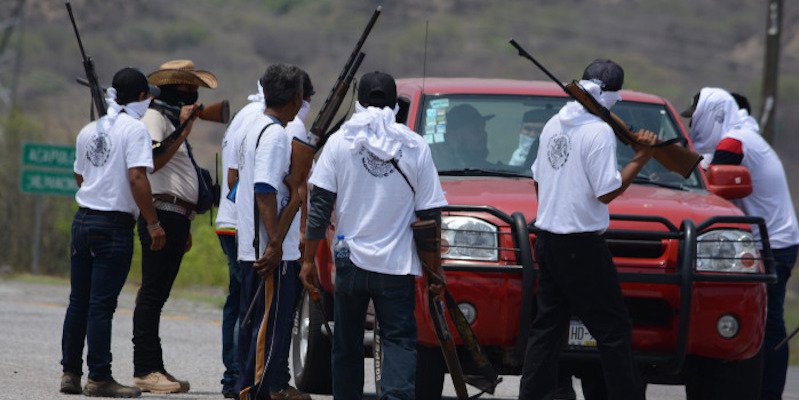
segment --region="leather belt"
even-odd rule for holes
[[[154,194],[153,197],[155,199],[167,203],[176,205],[181,207],[189,211],[195,211],[196,205],[187,201],[181,199],[176,196],[167,194]]]

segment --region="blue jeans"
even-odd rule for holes
[[[363,346],[364,324],[369,299],[373,301],[382,341],[384,354],[381,387],[381,399],[413,399],[415,395],[416,354],[417,328],[414,314],[415,300],[414,275],[389,275],[367,271],[356,266],[348,259],[336,259],[335,295],[334,300],[334,318],[335,322],[332,364],[333,390],[334,398],[338,400],[360,400],[363,396],[364,368],[364,350]]]
[[[112,379],[111,365],[112,357],[110,349],[112,332],[112,320],[117,304],[117,299],[129,272],[133,251],[133,230],[134,220],[132,215],[119,212],[103,212],[80,208],[75,215],[71,227],[71,267],[70,274],[71,288],[69,303],[64,321],[62,339],[62,371],[82,375],[82,359],[84,339],[88,348],[87,354],[88,378],[96,381],[106,381]]]
[[[777,278],[777,282],[767,286],[767,314],[766,327],[763,345],[764,358],[763,377],[761,391],[761,400],[781,399],[786,380],[789,354],[789,347],[787,343],[775,352],[774,347],[787,336],[784,318],[784,303],[786,291],[786,285],[797,258],[797,251],[799,251],[799,244],[781,249],[773,249]]]
[[[222,358],[225,369],[221,383],[223,386],[223,392],[231,392],[235,391],[235,384],[239,373],[237,352],[238,318],[240,299],[241,277],[240,268],[237,259],[237,239],[235,235],[218,234],[219,240],[223,251],[227,258],[229,277],[229,291],[223,308],[222,329]]]

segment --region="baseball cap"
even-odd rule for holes
[[[690,106],[680,113],[681,116],[687,118],[692,118],[693,114],[695,111],[699,100],[700,94],[700,92],[697,92],[693,97],[692,102]]]
[[[396,84],[393,77],[385,72],[375,71],[364,74],[360,80],[358,90],[358,102],[365,107],[371,106],[378,107],[394,107],[397,101],[397,93]]]
[[[130,67],[125,67],[117,72],[114,76],[112,82],[112,87],[116,89],[117,93],[117,97],[121,99],[138,97],[139,93],[144,92],[156,97],[160,94],[160,89],[156,86],[149,84],[146,76],[138,69]]]
[[[609,59],[596,59],[589,64],[585,69],[582,78],[584,80],[597,80],[601,82],[600,86],[603,91],[616,91],[621,90],[624,80],[624,72],[621,66]]]
[[[483,115],[475,108],[469,104],[461,104],[451,108],[451,109],[446,112],[447,128],[450,129],[457,129],[466,126],[472,126],[479,123],[483,123],[495,116],[493,114],[487,115]]]

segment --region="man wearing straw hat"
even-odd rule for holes
[[[137,295],[133,318],[134,370],[134,384],[144,392],[165,393],[185,392],[189,390],[189,382],[176,379],[165,370],[159,334],[160,315],[178,272],[184,253],[192,247],[190,228],[199,194],[199,181],[192,153],[187,138],[191,130],[197,104],[199,87],[215,89],[218,81],[212,73],[196,69],[191,60],[173,60],[162,64],[159,69],[148,76],[149,83],[157,86],[162,90],[158,99],[181,110],[179,116],[165,110],[148,109],[142,120],[148,130],[153,141],[160,143],[162,149],[153,156],[154,171],[149,176],[152,188],[153,200],[159,220],[167,235],[167,244],[159,251],[149,251],[149,238],[146,234],[146,223],[140,218],[138,222],[139,235],[142,245],[142,283]]]

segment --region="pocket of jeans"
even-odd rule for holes
[[[87,238],[87,242],[92,255],[95,259],[107,260],[119,257],[127,259],[131,257],[133,252],[132,233],[119,229],[95,228],[88,231]]]

